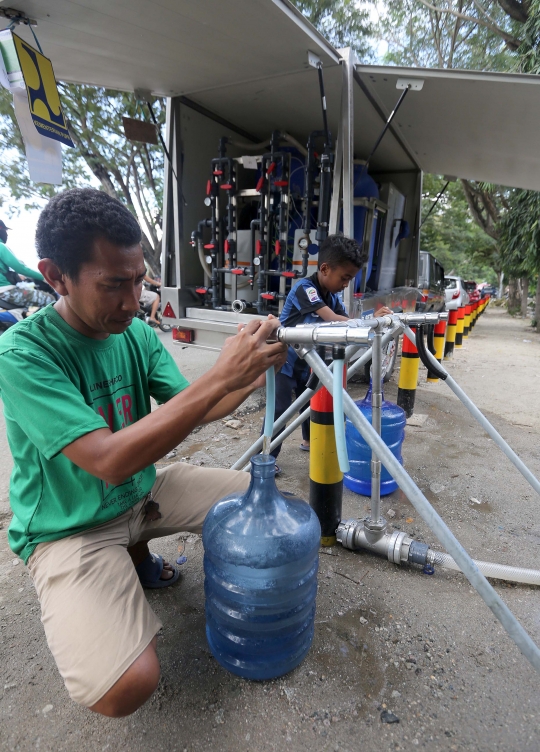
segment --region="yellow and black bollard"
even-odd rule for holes
[[[465,306],[459,306],[457,313],[457,321],[455,343],[455,349],[461,349],[462,347],[464,326]]]
[[[332,396],[325,388],[321,388],[310,400],[310,505],[318,516],[321,526],[321,546],[330,546],[336,543],[336,531],[342,515],[343,475],[339,468],[334,429],[333,406]]]
[[[414,411],[414,407],[416,391],[418,381],[419,363],[419,357],[417,348],[410,341],[405,335],[403,338],[401,363],[398,386],[397,404],[405,411],[407,418],[411,417]]]
[[[444,348],[444,358],[448,359],[452,358],[456,339],[458,309],[454,309],[449,312],[446,340]]]
[[[465,306],[464,326],[463,331],[463,339],[468,338],[470,330],[471,314],[471,303]]]
[[[446,323],[445,321],[441,321],[436,325],[434,327],[433,337],[434,351],[434,357],[441,363],[443,355],[445,343]],[[428,370],[427,381],[432,383],[440,380],[432,371]]]

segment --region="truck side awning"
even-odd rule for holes
[[[104,0],[10,0],[9,4],[37,21],[36,33],[60,80],[128,91],[143,89],[161,97],[181,96],[229,122],[258,141],[268,137],[273,129],[286,130],[304,143],[310,131],[323,127],[316,70],[308,65],[308,50],[314,52],[323,62],[330,126],[335,137],[340,119],[342,75],[339,52],[305,20],[289,0]],[[355,72],[354,103],[354,157],[366,159],[398,97],[397,79],[423,79],[423,90],[409,92],[389,132],[385,136],[370,165],[373,172],[423,171],[540,190],[540,76],[372,66],[358,65]],[[16,32],[33,44],[29,28],[20,25]]]
[[[395,118],[393,129],[408,149],[423,171],[540,191],[540,76],[521,74],[487,73],[469,71],[367,66],[357,66],[358,81],[373,103],[386,117],[392,110],[401,92],[396,87],[398,79],[423,80],[423,88],[419,91],[410,91]]]

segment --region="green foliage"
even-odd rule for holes
[[[357,0],[292,0],[304,16],[337,48],[350,47],[355,50],[360,61],[367,62],[373,57],[370,42],[370,38],[373,33],[373,26],[370,21],[368,11],[360,6]]]
[[[516,191],[510,202],[510,208],[500,224],[500,243],[504,260],[503,267],[507,276],[516,277],[534,275],[540,271],[540,192],[521,190]]]
[[[519,58],[517,68],[520,72],[535,74],[540,74],[540,0],[530,0],[527,20],[524,26],[523,41],[517,51]]]
[[[60,84],[59,89],[64,112],[76,149],[63,148],[63,183],[61,189],[90,184],[97,185],[110,194],[120,199],[139,219],[143,232],[143,247],[147,261],[155,272],[159,272],[161,240],[161,213],[163,182],[163,153],[161,147],[126,141],[123,130],[122,116],[151,120],[146,107],[136,101],[133,94],[74,84]],[[8,149],[3,149],[0,188],[17,200],[27,200],[27,206],[39,206],[56,191],[53,186],[35,184],[30,180],[21,136],[15,119],[11,94],[0,88],[0,138],[2,143],[11,145]],[[163,123],[165,117],[163,102],[158,99],[153,106],[158,120]]]
[[[452,181],[421,228],[420,241],[421,248],[432,253],[443,266],[446,274],[454,274],[467,279],[474,279],[478,282],[486,281],[494,284],[498,284],[496,259],[497,251],[495,241],[487,236],[472,219],[468,207],[461,183]],[[431,175],[425,175],[423,185],[422,216],[426,217],[429,211],[446,182],[443,178]]]
[[[456,14],[432,10],[419,0],[392,0],[385,3],[378,30],[379,37],[388,43],[388,51],[385,57],[385,63],[421,67],[456,68],[497,71],[508,70],[513,61],[504,37],[478,22],[486,20],[476,0],[448,0],[444,2],[434,1],[431,5],[453,10]],[[487,3],[491,19],[503,34],[513,37],[519,24],[508,17],[497,3]]]

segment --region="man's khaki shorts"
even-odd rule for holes
[[[144,519],[144,500],[140,501],[128,512],[112,521],[79,534],[56,541],[39,544],[29,560],[28,567],[38,594],[47,641],[69,693],[76,702],[91,708],[109,690],[146,648],[161,627],[160,622],[148,604],[131,559],[126,549],[135,543],[184,531],[200,533],[208,510],[216,501],[228,494],[247,489],[250,479],[249,473],[217,469],[206,469],[179,462],[158,472],[152,492],[162,517],[150,523]]]

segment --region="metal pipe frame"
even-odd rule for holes
[[[382,399],[382,390],[381,386],[382,376],[382,335],[378,330],[374,336],[372,347],[372,428],[381,437],[382,419],[381,415]],[[383,530],[386,526],[386,521],[381,518],[380,503],[381,462],[374,450],[372,448],[371,467],[371,506],[370,517],[366,522],[366,527],[372,531]]]
[[[320,385],[315,389],[306,389],[280,417],[273,425],[273,434],[282,428],[293,415],[302,408],[321,387]],[[247,471],[250,467],[249,459],[261,450],[263,443],[262,437],[258,438],[248,450],[232,465],[230,469]],[[281,443],[309,417],[310,407],[300,414],[282,433],[273,440],[270,446],[270,451]],[[372,358],[372,348],[370,347],[347,369],[347,381],[369,362]],[[402,329],[400,325],[395,326],[382,336],[382,348],[386,345],[389,341],[399,335]],[[345,358],[347,363],[358,350],[359,346],[349,346],[346,351]]]
[[[540,650],[487,580],[467,552],[462,546],[427,499],[360,411],[344,389],[344,411],[366,442],[381,460],[420,515],[453,558],[469,581],[530,663],[540,672]],[[325,388],[333,394],[333,380],[332,375],[314,349],[301,353]]]
[[[427,351],[428,361],[439,371],[445,374],[444,381],[497,445],[538,494],[540,494],[540,482],[511,448],[493,426],[459,386],[443,366]],[[416,346],[416,337],[409,327],[405,327],[404,333],[412,343]]]
[[[339,51],[342,56],[341,62],[343,70],[342,95],[342,102],[340,130],[342,145],[342,160],[343,174],[342,178],[343,200],[343,232],[346,237],[354,238],[353,178],[354,174],[354,92],[353,88],[354,80],[355,53],[350,47]],[[346,309],[351,313],[353,309],[355,280],[353,279],[344,293],[344,301]]]

